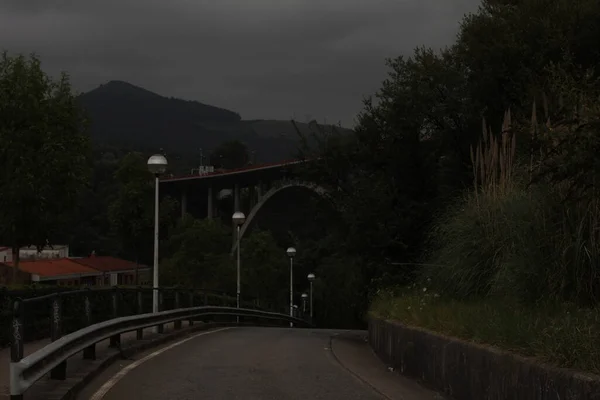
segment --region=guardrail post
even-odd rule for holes
[[[13,303],[12,333],[11,348],[11,362],[15,363],[20,361],[23,357],[24,353],[23,343],[24,339],[24,301],[20,298],[16,298]],[[11,400],[23,400],[23,395],[21,394],[11,394]]]
[[[90,297],[90,288],[87,288],[84,297],[84,304],[85,320],[86,326],[92,325],[92,313]],[[96,347],[95,343],[84,349],[83,354],[84,359],[92,360],[96,360]]]
[[[194,307],[194,292],[192,289],[189,294],[189,306],[190,308]],[[192,318],[190,318],[189,321],[189,326],[193,326],[194,323]]]
[[[113,319],[118,317],[118,313],[119,309],[118,298],[119,293],[117,287],[114,287],[114,288],[111,294],[112,316]],[[111,336],[110,339],[109,347],[120,347],[120,334],[116,334],[118,335]]]
[[[159,312],[162,311],[163,299],[163,291],[159,289],[157,289],[158,291],[158,306]],[[159,324],[157,327],[157,333],[162,334],[164,333],[164,324]]]
[[[20,298],[16,298],[13,303],[13,310],[12,327],[11,331],[12,335],[11,344],[11,362],[14,363],[18,362],[23,358],[24,352],[23,344],[24,334],[24,301]],[[23,395],[21,394],[15,395],[11,394],[11,400],[23,400]]]
[[[141,287],[138,287],[137,296],[137,309],[136,307],[137,314],[143,314],[143,291]],[[143,329],[139,329],[137,330],[136,331],[136,339],[138,340],[142,340],[143,338]]]
[[[53,297],[51,309],[51,341],[54,342],[62,337],[62,301],[60,294],[56,293]],[[51,379],[64,380],[66,379],[66,361],[64,361],[51,370],[50,375]]]
[[[180,307],[180,300],[179,291],[175,291],[175,298],[174,305],[174,309],[179,309]],[[177,320],[174,324],[174,329],[178,330],[181,329],[182,325],[182,321],[181,320]]]
[[[203,294],[203,306],[209,306],[209,299],[208,292],[204,291]],[[207,323],[209,319],[209,317],[205,316],[201,319],[202,322]]]

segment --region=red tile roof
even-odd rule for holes
[[[93,256],[91,257],[73,259],[71,260],[75,262],[102,272],[114,272],[128,270],[136,270],[136,263],[129,261],[113,257],[107,256]],[[148,268],[147,266],[140,264],[137,265],[138,269],[144,268]]]
[[[98,274],[98,271],[94,269],[73,261],[75,260],[64,258],[60,258],[58,259],[48,259],[24,260],[19,262],[19,269],[30,274],[47,277],[54,276],[82,274]],[[12,267],[13,266],[13,262],[6,262],[2,264]]]

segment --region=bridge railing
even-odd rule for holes
[[[91,290],[83,290],[83,300],[85,327],[64,335],[64,318],[62,310],[62,297],[66,294],[52,295],[51,336],[52,342],[24,358],[24,322],[26,315],[26,305],[41,301],[40,298],[22,300],[18,299],[14,302],[13,317],[11,329],[12,333],[10,374],[10,385],[11,399],[20,399],[25,391],[46,374],[50,374],[50,379],[66,380],[66,366],[68,358],[82,351],[84,359],[94,360],[96,356],[96,343],[109,339],[111,347],[119,348],[120,344],[121,334],[135,331],[137,340],[143,339],[143,328],[157,327],[158,333],[163,333],[165,324],[174,322],[174,330],[182,330],[182,321],[188,320],[191,327],[195,320],[209,318],[218,323],[230,323],[235,319],[241,317],[251,321],[262,320],[273,320],[281,322],[290,322],[297,326],[312,326],[308,321],[281,313],[276,313],[253,308],[236,308],[227,306],[231,298],[225,297],[221,298],[222,305],[208,305],[209,298],[205,292],[204,305],[195,305],[193,291],[188,292],[188,300],[185,305],[180,290],[170,289],[174,294],[174,309],[149,314],[143,311],[143,290],[136,290],[137,309],[142,311],[135,315],[119,316],[118,290],[113,289],[111,293],[113,318],[103,321],[94,323],[90,298]],[[162,289],[162,294],[168,290]]]

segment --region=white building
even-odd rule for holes
[[[12,262],[12,249],[9,247],[0,246],[0,262]]]
[[[54,245],[52,246],[48,245],[39,252],[36,246],[21,247],[19,251],[19,255],[22,260],[35,259],[65,258],[69,257],[69,245]]]

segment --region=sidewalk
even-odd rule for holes
[[[9,385],[10,377],[9,373],[10,369],[10,347],[0,349],[0,400],[8,400],[10,397]],[[48,393],[63,384],[66,381],[51,380],[46,377],[41,379],[26,392],[24,399],[29,399],[40,398],[40,392]],[[94,361],[84,360],[81,352],[69,358],[67,362],[67,379],[75,376],[86,367],[94,363]],[[96,344],[96,353],[97,363],[114,353],[118,353],[120,350],[109,347],[109,339]],[[24,348],[24,355],[26,356],[40,349],[51,342],[48,338],[43,340],[25,343]],[[121,346],[124,348],[131,344],[138,342],[136,338],[136,331],[121,334]],[[149,341],[161,335],[153,332],[153,327],[144,329],[144,337],[143,341]],[[175,332],[174,323],[165,324],[164,330],[164,334]],[[189,327],[189,321],[182,321],[182,329]],[[194,325],[202,324],[198,320]]]
[[[421,385],[417,382],[387,368],[375,354],[367,342],[368,332],[363,333],[353,332],[336,335],[331,338],[331,351],[339,363],[349,372],[364,383],[372,388],[384,397],[388,399],[419,400],[444,400],[449,399],[442,394],[429,389]]]

